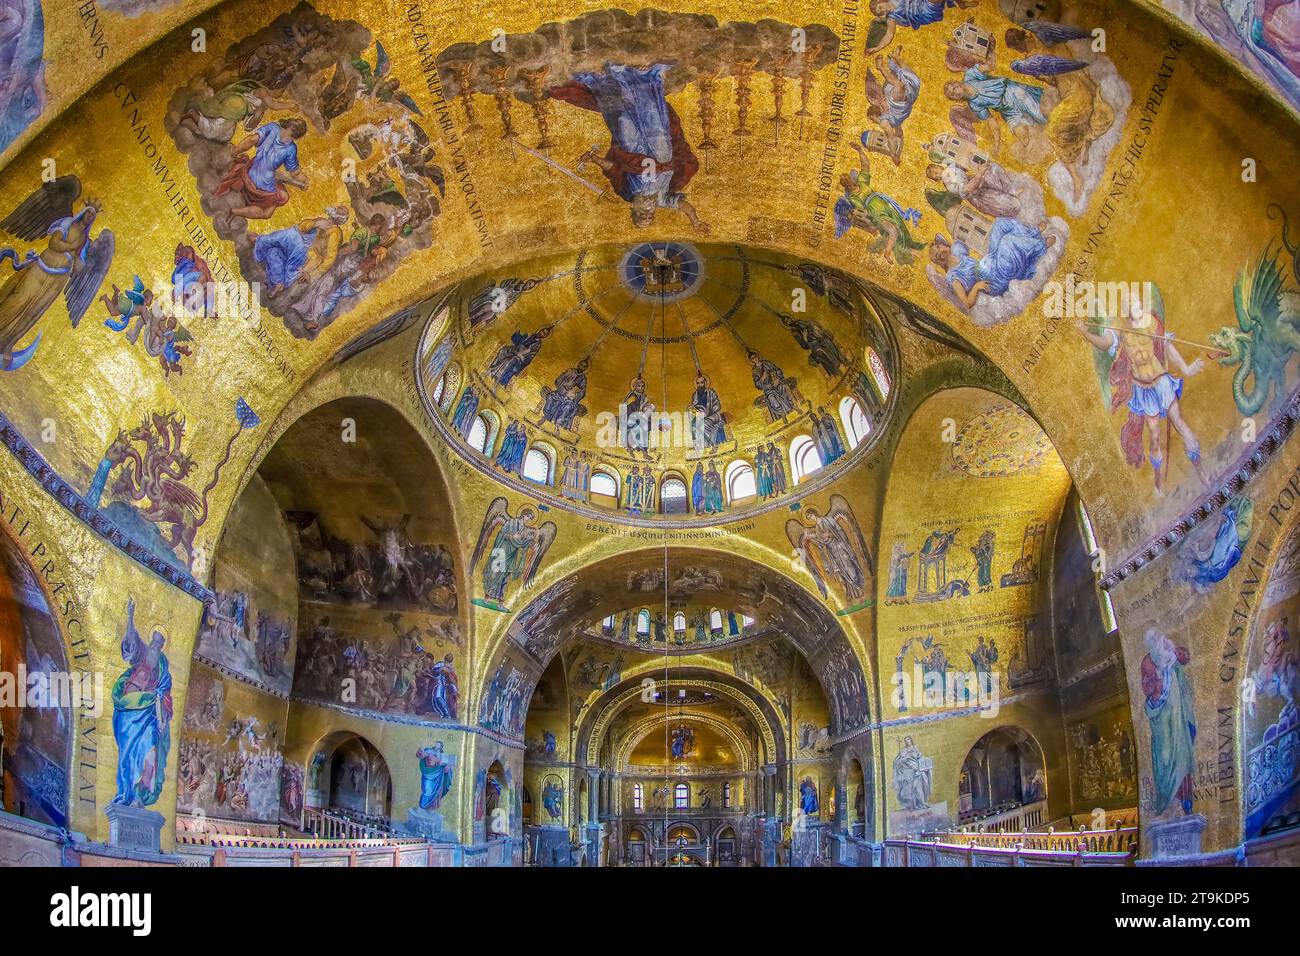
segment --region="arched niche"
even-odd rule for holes
[[[1300,576],[1300,518],[1287,527],[1267,575],[1265,588],[1252,626],[1240,704],[1242,755],[1243,837],[1248,840],[1300,827],[1300,714],[1296,708],[1300,697]]]
[[[337,744],[329,755],[329,769],[326,808],[332,812],[387,822],[391,814],[392,794],[392,779],[386,760],[376,747],[363,737],[350,735]]]
[[[38,577],[24,555],[6,534],[0,534],[0,675],[6,700],[0,708],[0,787],[4,811],[58,827],[66,827],[69,817],[69,781],[75,713],[72,704],[92,688],[82,683],[80,673],[70,673],[63,636]]]
[[[1037,763],[1052,782],[1045,817],[1089,822],[1095,809],[1127,814],[1137,808],[1136,754],[1129,691],[1116,623],[1098,569],[1105,565],[1088,514],[1052,441],[1025,407],[1000,392],[964,387],[935,390],[919,400],[904,426],[893,461],[881,516],[877,630],[880,671],[892,690],[883,701],[883,719],[908,722],[883,729],[880,742],[895,792],[904,794],[888,810],[889,833],[924,832],[983,817],[1002,804],[1027,800],[1026,794],[988,793],[987,767],[964,767],[968,752],[994,723],[1015,724],[1039,742]]]
[[[844,787],[844,798],[843,816],[846,831],[853,837],[865,838],[870,827],[868,811],[870,801],[867,789],[867,775],[862,762],[855,753],[847,756],[847,762]]]
[[[461,672],[468,672],[468,615],[464,600],[463,556],[450,499],[434,454],[397,408],[369,398],[344,398],[316,407],[290,424],[262,461],[258,471],[285,516],[297,564],[296,598],[299,636],[293,678],[293,697],[359,710],[454,724],[462,718]],[[348,650],[365,643],[364,656]]]
[[[985,734],[968,751],[963,760],[958,784],[959,806],[959,822],[976,819],[1046,800],[1047,786],[1042,749],[1026,731],[1017,727],[1000,727]]]
[[[864,668],[837,617],[823,603],[785,575],[750,558],[699,548],[675,548],[668,550],[643,550],[599,561],[551,585],[515,615],[496,648],[497,667],[485,675],[479,719],[484,727],[515,736],[522,732],[533,687],[540,674],[560,650],[578,639],[593,622],[645,600],[650,593],[678,595],[682,604],[687,593],[702,586],[732,595],[728,600],[740,613],[757,618],[760,630],[773,630],[806,659],[827,700],[832,731],[841,734],[865,725],[872,708]],[[656,651],[674,651],[656,641]],[[689,644],[679,652],[690,653]]]

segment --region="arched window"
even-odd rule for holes
[[[633,808],[635,812],[641,812],[643,808],[643,786],[640,782],[633,785]]]
[[[551,481],[552,461],[542,446],[534,446],[528,450],[523,465],[522,476],[540,484],[549,485]]]
[[[468,445],[480,452],[486,452],[490,429],[487,419],[481,414],[476,416],[467,439]]]
[[[731,782],[724,782],[721,791],[721,804],[723,809],[728,809],[731,805]]]
[[[815,444],[811,438],[805,435],[800,435],[793,440],[790,447],[790,459],[794,482],[797,483],[807,476],[820,470],[824,466]]]
[[[854,398],[845,396],[840,403],[840,415],[850,449],[856,448],[859,443],[869,435],[871,426],[867,417],[860,405]]]
[[[594,470],[591,476],[590,483],[590,493],[610,497],[617,502],[620,492],[617,477],[604,470]]]
[[[752,617],[743,614],[741,615],[742,623],[742,627],[746,629],[754,625],[755,621]]]
[[[674,790],[674,808],[679,809],[688,809],[690,806],[690,790],[688,784],[683,782],[675,785]]]
[[[452,363],[445,371],[434,391],[434,398],[440,409],[445,413],[449,412],[460,389],[461,379],[461,370],[458,364]]]
[[[686,485],[681,479],[675,476],[671,476],[664,479],[660,488],[660,500],[662,514],[684,514],[689,512],[689,502]]]
[[[646,609],[643,609],[638,613],[636,630],[638,635],[648,635],[650,630],[651,620],[650,612]]]
[[[611,614],[602,620],[602,627],[605,632],[612,632],[615,628],[615,616]]]
[[[1094,567],[1101,568],[1104,563],[1095,561],[1101,552],[1089,517],[1084,507],[1081,499],[1076,498],[1076,516],[1080,533],[1085,549],[1094,560]],[[1103,625],[1108,635],[1117,630],[1118,625],[1110,592],[1101,588],[1099,584],[1096,588]],[[1094,576],[1099,583],[1102,574],[1102,570],[1094,571]]]
[[[680,610],[674,613],[673,620],[673,628],[676,633],[684,633],[686,629],[686,615]]]
[[[725,479],[728,495],[728,500],[732,502],[754,496],[757,492],[755,477],[752,466],[746,460],[737,460],[728,465],[725,475]]]
[[[891,389],[891,382],[883,361],[875,350],[868,345],[866,352],[866,359],[873,380],[881,397],[882,401],[888,397]]]
[[[709,619],[710,629],[712,633],[721,633],[723,629],[723,618],[721,612],[716,608],[711,610]]]

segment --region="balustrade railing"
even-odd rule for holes
[[[1044,826],[1047,822],[1047,805],[1044,800],[1033,803],[1013,806],[991,812],[981,817],[966,817],[961,822],[965,825],[971,826],[978,825],[986,832],[1028,832]]]
[[[1106,831],[1024,832],[942,831],[924,834],[920,839],[910,842],[931,843],[999,849],[1019,849],[1048,852],[1077,853],[1135,853],[1138,845],[1138,829],[1131,827],[1122,827]]]
[[[398,835],[386,818],[371,815],[345,814],[333,809],[325,810],[308,808],[303,810],[303,829],[320,839],[341,840],[357,840],[388,839]]]

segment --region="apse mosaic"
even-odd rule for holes
[[[449,323],[431,322],[423,346],[419,384],[437,429],[479,470],[518,490],[572,510],[634,524],[659,521],[705,524],[765,510],[840,473],[872,443],[869,436],[882,425],[892,380],[884,328],[852,282],[818,266],[732,247],[669,242],[582,251],[572,260],[550,259],[462,286]]]
[[[1054,671],[1046,623],[1038,612],[1040,592],[1046,585],[1061,500],[1068,488],[1068,475],[1040,427],[1021,410],[990,394],[968,389],[932,397],[913,417],[902,446],[913,450],[915,473],[904,467],[893,474],[881,532],[882,556],[880,625],[893,636],[894,651],[882,653],[881,668],[890,678],[890,711],[900,714],[925,712],[936,707],[975,706],[995,684],[1004,691],[1044,680]],[[922,471],[931,477],[923,492],[915,493]],[[999,419],[1010,427],[991,432],[988,423]]]

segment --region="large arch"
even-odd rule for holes
[[[6,533],[0,533],[0,680],[4,681],[5,704],[0,709],[0,808],[15,815],[64,828],[69,822],[76,711],[95,707],[95,688],[89,679],[83,681],[81,673],[70,669],[64,637],[41,577],[31,566],[26,555]]]
[[[1,479],[48,507],[92,590],[88,659],[117,666],[121,594],[151,603],[150,619],[186,621],[184,636],[167,631],[183,712],[169,774],[180,808],[202,809],[217,780],[190,719],[209,723],[233,775],[255,747],[299,750],[338,722],[363,721],[394,755],[395,815],[419,805],[417,754],[440,743],[454,772],[453,821],[471,818],[473,779],[496,763],[521,772],[528,696],[549,663],[578,645],[598,606],[570,587],[647,563],[660,539],[675,556],[726,552],[770,587],[739,589],[806,658],[827,699],[829,747],[858,747],[879,786],[874,833],[901,807],[889,782],[907,741],[946,764],[959,759],[979,725],[891,707],[889,679],[940,645],[976,673],[1000,650],[1011,716],[1042,741],[1060,820],[1090,807],[1126,812],[1150,792],[1142,855],[1228,854],[1264,833],[1251,765],[1286,728],[1266,662],[1283,644],[1279,622],[1249,607],[1279,539],[1300,411],[1293,321],[1252,321],[1248,291],[1296,282],[1296,65],[1259,57],[1260,18],[1238,27],[1212,5],[1118,0],[981,0],[903,45],[900,32],[828,1],[793,12],[769,4],[571,11],[559,3],[504,12],[489,26],[472,5],[436,19],[416,4],[405,23],[356,4],[196,0],[127,6],[127,15],[45,4],[40,18],[15,18],[13,100],[0,133],[0,210],[6,291],[25,291],[39,274],[15,268],[59,239],[94,270],[72,283],[45,269],[39,294],[0,295]],[[682,407],[702,375],[730,417],[700,464],[752,461],[760,489],[758,451],[806,434],[829,462],[841,424],[812,424],[852,395],[873,425],[869,438],[796,486],[722,512],[692,487],[693,470],[670,461],[689,497],[684,515],[656,513],[654,495],[625,508],[631,455],[613,471],[622,500],[590,502],[563,474],[569,448],[580,475],[584,435],[544,409],[560,372],[615,344],[630,358],[582,385],[591,419],[636,386]],[[320,547],[288,611],[263,592],[242,629],[228,541],[252,557],[263,514],[267,539],[317,533],[254,507],[270,495],[304,512],[356,449],[356,501],[384,463],[400,460],[404,489],[437,488],[423,508],[453,553],[458,641],[428,612],[441,695],[430,712],[406,706],[433,677],[394,680],[414,618],[393,608],[322,612],[337,582],[354,597],[418,587],[409,555],[365,581],[350,549],[385,537],[339,506],[326,519],[343,548]],[[961,512],[942,502],[972,476],[942,439],[944,394],[974,388],[1017,400],[1058,456],[1052,497]],[[661,92],[681,135],[671,197],[635,208],[601,152],[610,129],[573,86],[608,62],[633,67],[672,62]],[[481,455],[467,463],[445,426],[504,346],[546,328],[548,344],[498,390],[557,453],[555,484],[531,490]],[[265,668],[288,620],[289,653],[363,616],[385,668],[338,668],[302,694]],[[1035,92],[1044,123],[970,118],[945,90],[981,43]],[[484,588],[470,548],[496,501],[532,531],[552,525],[548,554],[496,595]],[[789,562],[791,546],[817,555],[817,521],[835,517],[835,497],[846,503],[878,568],[848,589]],[[231,152],[268,120],[296,143],[290,178],[250,193]],[[874,119],[867,92],[898,50],[925,81],[907,116],[906,144]],[[612,321],[595,265],[658,298],[663,325],[641,334]],[[1198,734],[1170,741],[1144,709],[1163,700],[1141,680],[1153,668],[1184,681]],[[161,303],[205,275],[263,295],[204,305],[163,329]],[[1067,301],[1082,283],[1150,283],[1142,314]],[[339,443],[346,403],[382,402],[376,445]],[[418,379],[433,361],[458,373],[444,410],[427,407]],[[423,304],[445,302],[456,355],[428,341]],[[819,718],[784,727],[790,750],[818,760]],[[1160,386],[1130,371],[1143,339],[1160,343]],[[688,649],[724,673],[758,644]],[[953,565],[916,561],[931,531],[952,534]],[[1048,604],[993,608],[993,596],[1048,584]],[[962,194],[975,167],[1003,172],[1010,186]],[[1081,35],[1046,45],[1027,21],[1039,15]],[[1092,603],[1107,624],[1095,642],[1071,625]],[[903,485],[919,460],[933,465],[908,512]],[[777,55],[797,26],[812,52],[788,64]],[[1024,240],[1018,277],[990,235]],[[1037,75],[1032,64],[1066,51],[1083,66]],[[102,772],[88,806],[98,822],[113,796]],[[710,367],[723,348],[691,354],[706,328],[736,361]],[[559,323],[571,307],[591,320],[585,338]],[[566,177],[548,165],[601,145]],[[890,557],[901,537],[902,582],[891,596]],[[334,678],[361,681],[358,701],[333,694]],[[975,555],[986,529],[994,535],[996,566]],[[1238,692],[1245,675],[1263,692],[1253,711]],[[106,762],[116,744],[104,723],[95,733]],[[1166,753],[1178,753],[1174,784],[1159,779]],[[985,602],[992,617],[940,612]],[[844,367],[807,319],[832,332]],[[867,183],[903,217],[870,205]],[[345,403],[311,417],[319,395]],[[386,190],[375,168],[402,170]],[[1086,523],[1086,549],[1066,540]]]
[[[734,593],[741,609],[771,618],[772,625],[808,662],[818,676],[832,708],[836,733],[846,733],[866,725],[870,711],[868,685],[863,665],[836,617],[804,589],[781,573],[748,559],[702,549],[684,548],[666,552],[644,550],[588,566],[551,585],[514,616],[488,660],[500,655],[498,667],[485,675],[480,720],[493,729],[520,734],[528,697],[542,669],[587,623],[601,620],[610,610],[619,609],[636,593],[631,588],[657,575],[662,588],[665,562],[681,590],[700,573],[717,577],[710,587]],[[601,571],[616,565],[625,588],[612,587]],[[743,574],[753,575],[748,581],[741,580]]]

